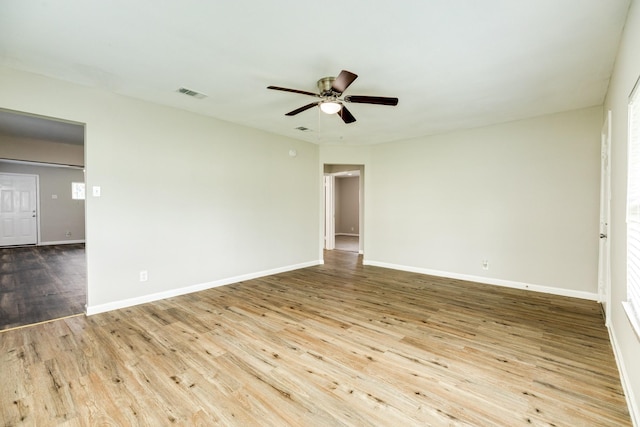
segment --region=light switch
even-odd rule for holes
[[[99,186],[93,186],[92,189],[92,193],[94,197],[100,197],[101,195],[101,187]]]
[[[59,197],[55,194],[52,194],[51,197],[52,199],[56,199]]]

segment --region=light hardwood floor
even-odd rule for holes
[[[472,425],[477,426],[549,425],[562,426],[631,425],[611,348],[598,305],[594,302],[438,278],[361,265],[358,255],[334,250],[325,254],[325,265],[285,273],[90,317],[80,316],[0,333],[0,410],[2,425],[63,426],[133,425],[348,426]]]

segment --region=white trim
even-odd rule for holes
[[[83,240],[73,240],[53,241],[41,242],[37,245],[40,246],[53,245],[74,244],[85,243],[85,242],[84,238]]]
[[[640,340],[640,324],[638,321],[639,317],[634,311],[632,304],[627,301],[623,301],[622,304],[626,315],[635,333],[636,337]]]
[[[35,173],[36,181],[36,213],[37,219],[36,228],[37,226],[36,235],[36,245],[39,245],[41,241],[41,213],[40,190],[40,181],[39,183],[40,175]]]
[[[611,342],[615,360],[617,365],[621,381],[621,384],[624,392],[632,423],[633,426],[640,426],[640,409],[636,404],[637,400],[635,398],[632,385],[630,381],[630,377],[626,369],[618,344],[613,327],[608,327],[610,342]]]
[[[338,236],[344,236],[359,237],[359,234],[349,233],[340,233],[336,232],[335,235]]]
[[[86,312],[87,316],[155,301],[156,301],[226,285],[276,274],[323,264],[323,260],[316,260],[303,263],[252,273],[242,275],[199,284],[141,296],[92,306],[87,305]]]
[[[324,205],[325,209],[324,216],[324,243],[323,247],[328,250],[332,250],[335,249],[335,177],[331,175],[325,175],[323,179],[324,181]]]
[[[400,265],[370,260],[363,260],[363,265],[368,265],[435,276],[475,282],[505,287],[528,290],[532,291],[596,301],[598,298],[598,294],[594,292],[579,291],[548,286],[532,284],[521,282],[470,275],[441,271],[409,266]]]

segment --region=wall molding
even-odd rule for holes
[[[632,423],[633,426],[640,426],[640,408],[635,404],[636,400],[634,394],[632,385],[630,381],[630,376],[628,375],[616,337],[614,328],[610,325],[608,329],[610,341],[613,349],[614,356],[618,369],[621,381],[621,384],[624,392]]]
[[[499,286],[526,290],[564,296],[596,301],[598,300],[598,294],[589,292],[566,289],[548,286],[532,284],[521,282],[470,275],[422,268],[382,262],[371,260],[363,260],[363,265],[368,265],[428,275],[468,281]]]
[[[86,309],[86,315],[92,315],[142,304],[156,301],[178,296],[222,286],[276,274],[324,264],[322,260],[316,260],[292,265],[227,278],[209,282],[194,285],[141,296],[97,305],[88,305]]]
[[[71,240],[55,241],[51,241],[41,242],[36,245],[38,246],[55,245],[74,244],[85,243],[85,242],[84,238],[83,240]]]

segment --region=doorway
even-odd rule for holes
[[[0,330],[8,329],[84,313],[87,301],[85,241],[85,208],[84,193],[79,191],[79,186],[84,186],[84,146],[85,130],[83,124],[20,112],[0,109],[0,251],[3,267],[0,277]]]
[[[364,245],[363,220],[363,196],[364,192],[363,185],[364,165],[340,165],[324,164],[324,186],[325,190],[324,199],[324,246],[325,250],[342,250],[362,254]]]

